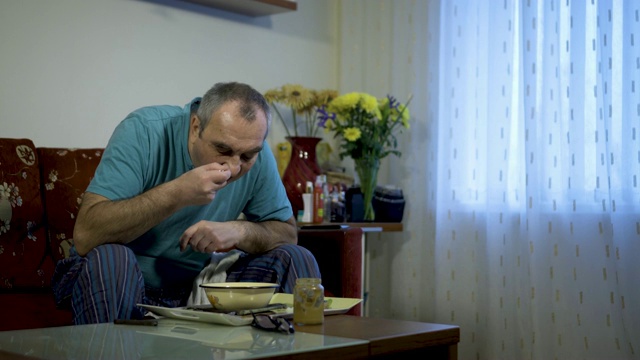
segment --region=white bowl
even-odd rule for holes
[[[224,311],[235,311],[261,308],[267,306],[279,285],[274,283],[252,282],[227,282],[223,283],[211,283],[201,284],[200,287],[204,289],[208,299],[214,309]]]

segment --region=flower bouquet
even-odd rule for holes
[[[318,91],[306,88],[298,84],[286,84],[280,87],[268,90],[264,94],[265,99],[270,103],[275,113],[284,126],[288,137],[299,136],[316,137],[319,130],[316,110],[327,104],[339,95],[336,90],[322,90]],[[282,105],[290,109],[292,121],[292,131],[278,108],[278,104]]]
[[[356,171],[360,180],[364,201],[365,212],[363,217],[367,221],[373,221],[375,217],[372,205],[373,192],[376,186],[380,160],[391,154],[401,157],[401,152],[397,150],[396,132],[403,128],[408,129],[410,116],[408,107],[411,97],[404,105],[389,95],[382,99],[378,99],[366,93],[353,92],[336,97],[325,107],[320,107],[317,111],[319,115],[319,126],[330,132],[334,132],[334,137],[341,137],[340,154],[341,159],[348,156],[354,160]]]

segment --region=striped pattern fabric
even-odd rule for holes
[[[106,322],[110,322],[116,319],[142,318],[144,313],[135,304],[143,303],[144,293],[144,281],[133,252],[126,246],[115,244],[105,244],[95,248],[84,257],[79,256],[73,247],[69,257],[58,262],[52,283],[58,305],[62,307],[71,307],[74,317],[74,324],[84,324]]]
[[[139,303],[168,307],[185,306],[193,284],[177,289],[155,289],[146,287],[134,253],[128,247],[118,244],[105,244],[95,248],[84,257],[79,256],[73,247],[69,258],[59,260],[52,281],[52,285],[57,304],[62,308],[70,308],[73,312],[75,324],[111,322],[116,319],[143,319],[145,311],[135,305]],[[265,253],[256,255],[244,254],[228,271],[227,281],[249,281],[272,282],[280,284],[279,292],[291,293],[298,277],[320,277],[319,268],[313,255],[306,249],[297,245],[287,244]]]
[[[231,267],[227,272],[227,282],[268,282],[281,284],[278,292],[287,293],[293,293],[294,286],[297,278],[321,278],[319,268],[314,257],[306,248],[292,244],[284,244],[264,254],[250,254],[244,253]]]

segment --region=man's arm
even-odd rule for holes
[[[218,251],[226,251],[237,248],[248,253],[263,253],[283,244],[297,244],[297,226],[293,216],[285,222],[275,220],[259,222],[252,222],[243,220],[224,222],[201,221],[188,228],[183,234],[180,240],[180,245],[182,250],[189,246],[196,251],[207,253]]]
[[[237,247],[242,250],[249,253],[260,253],[265,252],[283,244],[297,244],[297,226],[293,216],[285,222],[277,221],[251,222],[247,221],[240,221],[244,227],[245,233]]]
[[[93,193],[85,193],[81,207],[79,211],[74,230],[73,241],[79,255],[84,256],[96,246],[106,243],[127,243],[137,238],[182,207],[190,205],[200,205],[210,203],[215,196],[216,191],[224,187],[230,176],[230,170],[219,164],[213,163],[196,168],[169,182],[160,185],[144,193],[129,199],[114,201]]]

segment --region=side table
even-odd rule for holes
[[[329,292],[328,296],[362,298],[363,302],[349,312],[350,315],[368,315],[367,306],[367,297],[369,288],[370,276],[366,236],[371,233],[403,232],[403,223],[369,223],[329,223],[321,224],[313,229],[299,228],[298,233],[298,244],[310,250],[315,256],[321,271],[325,288]],[[332,229],[337,225],[345,225],[348,227],[341,229]]]
[[[460,339],[460,331],[458,326],[418,322],[343,315],[326,316],[324,325],[300,326],[295,326],[296,331],[365,340],[369,341],[369,357],[384,358],[411,358],[446,359],[450,360],[457,359],[457,345]]]

